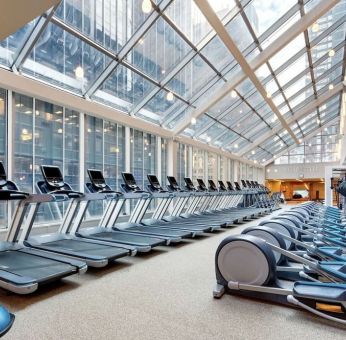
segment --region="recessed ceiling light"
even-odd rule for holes
[[[267,98],[271,98],[271,93],[269,92],[266,93]]]
[[[318,32],[320,28],[318,23],[316,22],[311,26],[312,32],[317,33]]]
[[[149,14],[152,9],[152,5],[150,0],[143,0],[142,3],[142,11],[147,14],[148,12]]]
[[[232,98],[236,98],[237,96],[237,92],[234,90],[231,91],[231,96]]]
[[[196,123],[196,119],[197,118],[193,117],[191,119],[191,125],[195,125]]]
[[[335,52],[332,48],[331,51],[330,49],[328,53],[329,57],[331,57],[335,56]]]
[[[166,99],[169,101],[173,101],[174,97],[173,93],[172,92],[168,92],[166,96]]]
[[[238,149],[236,148],[238,148],[238,144],[234,144],[234,148]]]
[[[77,66],[75,70],[75,74],[76,78],[79,78],[80,79],[84,77],[84,70],[81,66]]]
[[[255,150],[252,150],[251,153],[253,155],[255,155]]]
[[[333,83],[332,85],[331,83],[328,88],[330,89],[328,90],[332,90],[334,87]]]
[[[211,141],[211,137],[208,136],[206,139],[208,143]]]

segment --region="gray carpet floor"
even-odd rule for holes
[[[5,339],[65,339],[219,339],[323,339],[346,340],[346,329],[302,311],[278,305],[227,295],[218,301],[212,298],[212,289],[215,282],[214,267],[214,253],[220,241],[228,235],[238,233],[247,225],[259,223],[257,220],[226,231],[216,233],[173,247],[163,247],[145,256],[124,259],[106,268],[99,270],[90,270],[84,275],[67,278],[56,284],[49,286],[30,296],[19,296],[0,292],[0,302],[17,314],[15,324]]]

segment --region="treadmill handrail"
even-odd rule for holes
[[[27,198],[30,194],[29,193],[15,190],[0,189],[0,200],[19,200]]]

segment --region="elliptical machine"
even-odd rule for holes
[[[223,240],[217,249],[215,257],[215,264],[217,284],[213,292],[214,298],[220,298],[226,293],[280,303],[301,308],[314,314],[329,320],[344,324],[346,324],[346,284],[299,281],[294,282],[289,280],[283,280],[278,278],[277,271],[277,261],[276,256],[288,256],[288,251],[278,246],[265,241],[258,237],[248,234],[240,235],[230,236]],[[308,266],[311,262],[303,258],[301,262],[306,263]]]

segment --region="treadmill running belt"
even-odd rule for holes
[[[157,238],[144,236],[140,235],[139,236],[135,235],[128,234],[120,232],[99,232],[101,233],[96,233],[89,236],[91,237],[109,239],[115,241],[133,243],[137,245],[144,246],[148,246],[146,245],[153,246],[160,245],[165,243],[165,241],[161,239]]]
[[[46,279],[50,277],[60,276],[65,273],[71,273],[76,272],[76,268],[68,264],[62,263],[48,259],[38,256],[25,253],[21,253],[20,251],[15,251],[9,250],[7,251],[0,252],[0,269],[11,272],[18,275],[30,277],[37,280],[39,282]]]
[[[127,255],[128,251],[125,249],[118,248],[106,245],[99,244],[70,239],[65,239],[49,242],[42,244],[43,247],[50,247],[50,248],[63,251],[64,249],[80,253],[97,256],[103,256],[109,258],[117,257],[121,255]]]

